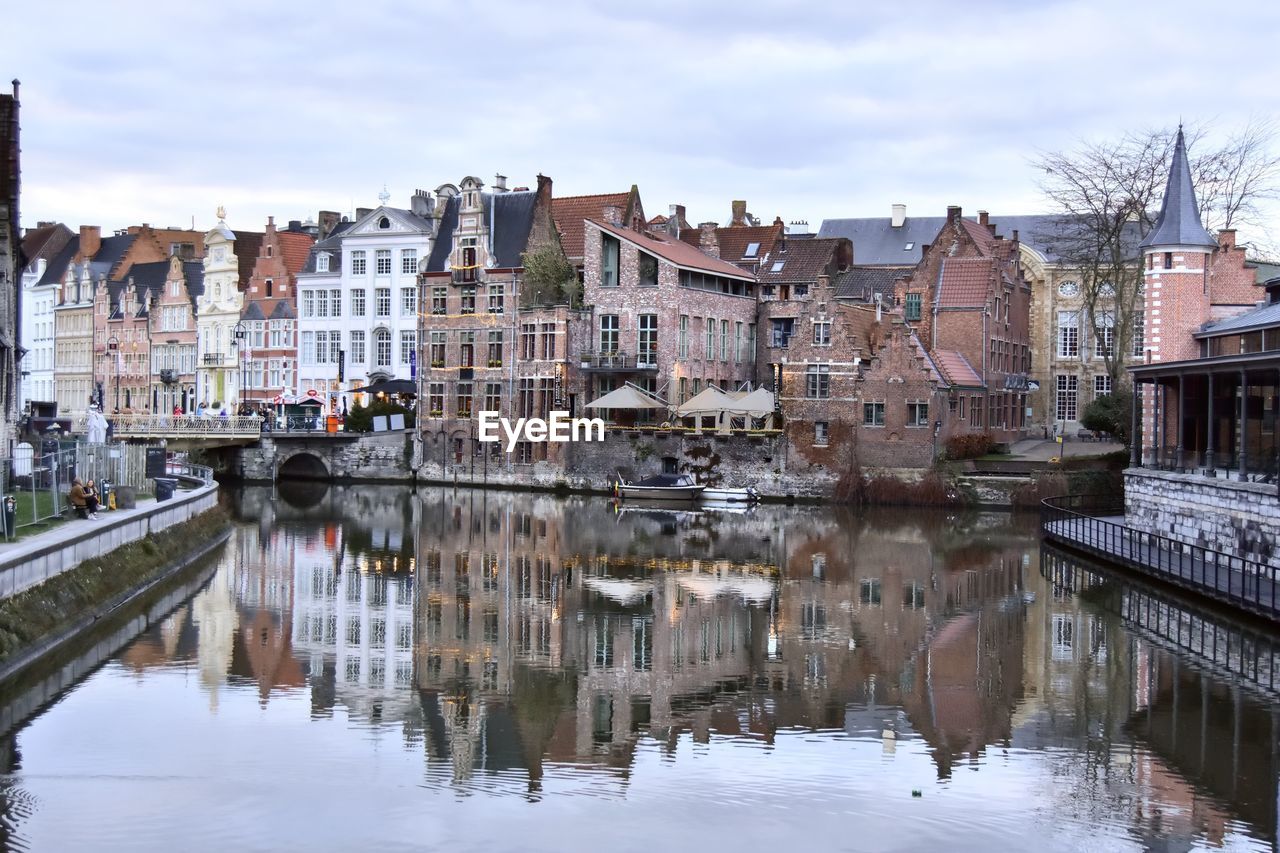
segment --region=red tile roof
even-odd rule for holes
[[[314,242],[314,238],[310,234],[298,232],[277,232],[279,247],[285,266],[291,276],[296,276],[303,268],[306,262],[309,251]]]
[[[948,258],[943,261],[936,300],[938,308],[980,308],[985,305],[995,276],[998,261],[989,257],[971,258]]]
[[[774,250],[776,241],[781,237],[783,230],[782,224],[776,222],[765,226],[740,226],[720,227],[715,230],[721,259],[733,263],[759,264],[770,253]],[[701,244],[701,229],[694,227],[681,231],[680,238],[683,242],[696,247]],[[759,243],[756,253],[750,257],[744,257],[746,250],[751,243]]]
[[[552,216],[561,234],[561,245],[566,256],[571,259],[582,259],[584,252],[584,234],[583,221],[587,219],[600,220],[605,219],[605,207],[617,207],[625,217],[630,192],[566,197],[552,198]]]
[[[932,355],[935,364],[947,383],[952,386],[975,387],[985,387],[982,379],[970,364],[961,352],[950,350],[935,350]]]
[[[712,257],[681,241],[671,239],[666,234],[651,232],[642,233],[591,220],[592,224],[613,235],[630,243],[679,267],[698,270],[718,275],[727,276],[755,282],[754,276],[733,264]]]
[[[993,236],[988,228],[979,223],[962,217],[960,220],[962,226],[968,233],[978,246],[985,254],[989,254],[992,249],[992,245],[995,241]]]

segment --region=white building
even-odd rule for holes
[[[54,371],[54,312],[59,284],[59,273],[74,250],[67,248],[74,233],[61,224],[41,223],[39,227],[29,230],[22,241],[28,265],[22,270],[21,333],[20,347],[27,351],[19,364],[20,378],[18,408],[21,413],[31,401],[50,402],[55,400]],[[50,269],[50,263],[61,258],[62,264]]]
[[[298,394],[317,389],[328,406],[342,409],[350,403],[341,392],[382,380],[414,378],[411,363],[417,353],[418,267],[429,256],[434,236],[435,221],[431,217],[433,198],[420,190],[414,194],[409,211],[383,205],[360,216],[356,220],[315,245],[297,284],[299,343]],[[343,361],[343,378],[339,380],[339,360]]]
[[[212,407],[215,414],[223,408],[232,413],[240,400],[241,380],[240,350],[235,332],[244,304],[242,289],[251,273],[262,239],[262,233],[232,232],[225,222],[225,209],[218,208],[218,224],[206,234],[203,288],[196,301],[197,352],[196,403]]]

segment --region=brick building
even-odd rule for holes
[[[246,362],[245,402],[252,406],[272,402],[274,398],[292,394],[297,386],[297,276],[304,269],[315,238],[303,230],[300,222],[291,221],[286,230],[278,230],[273,217],[269,217],[245,292],[241,322],[245,329]]]
[[[194,412],[198,404],[196,392],[197,353],[196,303],[203,290],[204,263],[198,259],[186,260],[174,254],[167,262],[156,262],[163,270],[163,280],[150,305],[151,411],[157,414],[169,414],[177,407],[187,413]]]
[[[970,395],[966,418],[973,427],[983,428],[998,443],[1009,444],[1025,435],[1031,350],[1028,332],[1031,289],[1022,272],[1017,231],[1005,240],[983,214],[978,222],[963,218],[960,207],[949,207],[946,221],[931,243],[922,247],[922,259],[909,278],[897,281],[896,298],[906,322],[913,324],[922,345],[931,353],[958,353],[983,382],[980,392]]]
[[[584,303],[591,308],[590,332],[575,360],[586,374],[583,388],[590,400],[630,382],[675,403],[683,402],[710,385],[734,391],[755,379],[756,321],[756,283],[752,273],[664,234],[634,231],[618,223],[588,220],[585,225]]]
[[[553,217],[552,179],[539,175],[536,190],[508,191],[502,176],[488,193],[479,179],[468,175],[457,186],[446,184],[437,189],[433,210],[436,238],[420,277],[421,366],[419,372],[418,424],[426,457],[459,463],[468,458],[483,466],[498,458],[502,464],[533,461],[532,448],[523,444],[517,458],[507,457],[495,443],[491,455],[483,455],[474,430],[479,411],[496,411],[507,417],[531,414],[566,404],[568,327],[578,313],[566,292],[560,300],[547,293],[544,301],[563,303],[557,305],[527,304],[523,291],[525,254],[542,248],[561,253],[559,237]]]
[[[104,389],[104,409],[110,413],[151,413],[151,370],[150,303],[163,288],[169,264],[159,260],[152,263],[134,264],[123,281],[99,280],[95,287],[93,307],[93,346],[94,362]]]
[[[633,185],[627,192],[553,198],[552,203],[552,214],[560,236],[561,247],[567,259],[577,269],[580,282],[582,279],[584,256],[584,220],[620,221],[633,230],[643,230],[645,226],[644,212],[637,185]]]

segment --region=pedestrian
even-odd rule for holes
[[[86,493],[84,485],[78,477],[73,480],[69,496],[70,502],[78,517],[83,518],[88,518]]]
[[[198,404],[196,412],[196,416],[201,418],[205,417],[206,413],[206,404],[202,402]]]
[[[88,480],[83,487],[84,496],[88,518],[96,520],[98,517],[97,512],[99,505],[99,496],[95,487],[93,480]]]
[[[175,404],[173,411],[173,417],[181,417],[183,413],[182,409],[180,405]]]

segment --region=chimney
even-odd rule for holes
[[[699,247],[703,253],[716,258],[720,258],[720,251],[718,241],[716,234],[717,223],[713,222],[704,222],[699,224],[700,232],[700,238]]]
[[[785,233],[790,236],[809,236],[811,233],[807,220],[797,220],[792,222],[786,226]]]
[[[617,227],[622,227],[622,209],[616,205],[605,205],[602,211],[603,220],[608,224]]]
[[[746,200],[734,200],[732,203],[732,218],[729,227],[747,226],[749,223],[747,217]]]
[[[494,193],[504,193],[508,191],[507,186],[507,176],[495,173],[494,182],[491,189]]]
[[[373,209],[362,207],[358,207],[355,212],[355,219],[359,220],[371,213]]]
[[[823,273],[819,273],[816,279],[816,289],[822,291],[830,288],[830,276],[825,272]]]
[[[906,215],[906,204],[896,203],[891,205],[891,226],[895,228],[904,226]]]
[[[1221,229],[1219,232],[1219,248],[1226,250],[1233,250],[1236,246],[1236,233],[1235,229]]]
[[[322,240],[326,239],[333,231],[336,226],[341,220],[339,212],[321,210],[318,214],[319,221],[317,239]]]
[[[551,177],[540,174],[537,177],[536,191],[538,198],[536,203],[544,205],[545,209],[550,213],[550,207],[552,200],[553,180]]]
[[[949,223],[956,223],[962,218],[962,207],[953,205],[947,207],[947,219]]]
[[[434,200],[429,192],[419,189],[414,191],[410,199],[410,211],[415,215],[425,218],[430,218],[432,214],[434,206]]]
[[[289,220],[288,222],[287,231],[296,233],[298,232],[302,232],[303,228],[301,220]]]
[[[87,260],[91,260],[97,253],[101,246],[101,230],[100,226],[84,226],[83,224],[80,228],[80,239],[79,250],[81,257]]]

